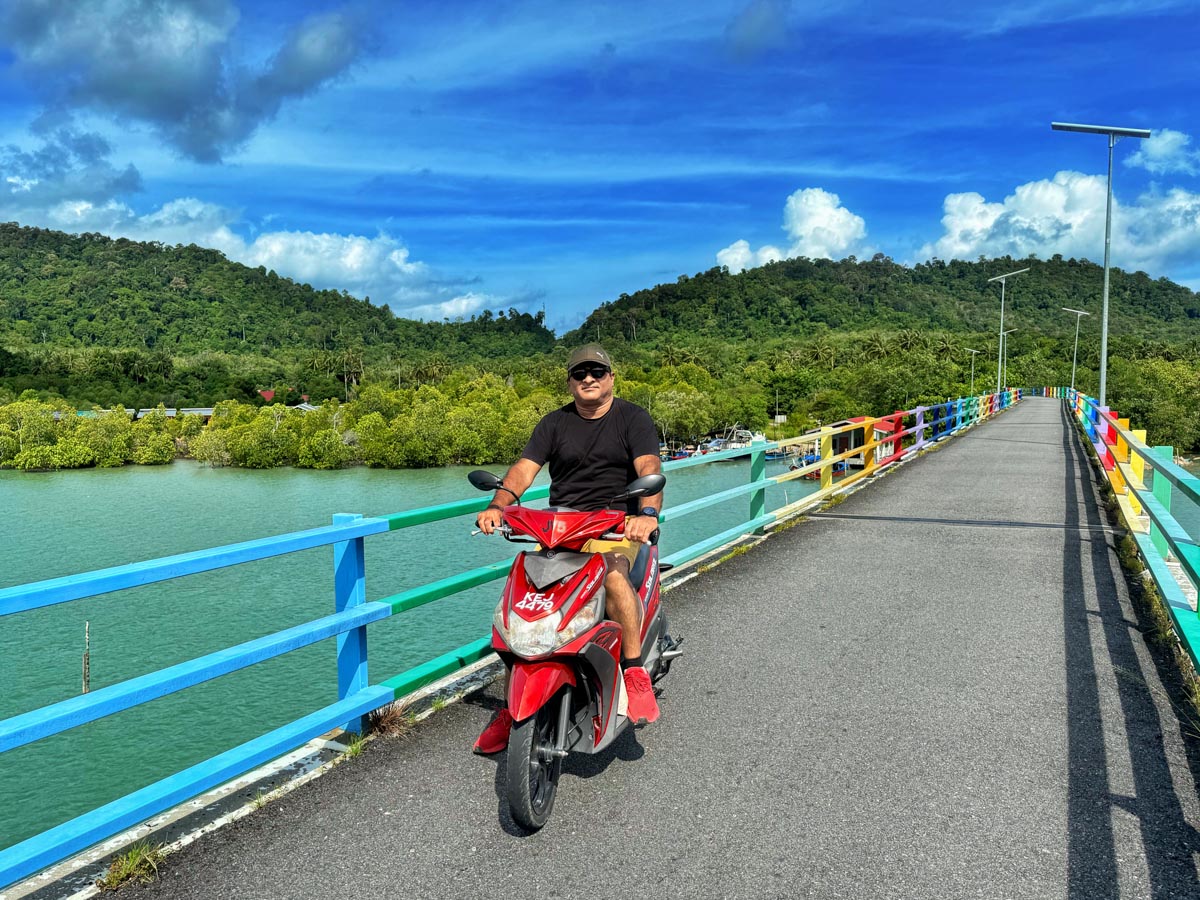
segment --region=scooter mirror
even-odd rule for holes
[[[503,486],[501,478],[484,470],[476,470],[468,473],[468,479],[473,486],[482,491],[494,491],[499,489]]]
[[[613,500],[622,500],[635,497],[650,496],[660,493],[665,486],[666,478],[661,474],[651,474],[639,478],[629,484],[625,492]]]

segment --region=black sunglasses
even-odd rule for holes
[[[589,375],[594,379],[598,381],[603,379],[610,371],[607,367],[597,365],[595,366],[580,366],[573,369],[569,372],[570,377],[575,380],[582,382]]]

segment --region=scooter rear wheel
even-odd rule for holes
[[[516,822],[531,830],[537,830],[545,825],[553,806],[562,760],[553,753],[555,740],[557,712],[562,698],[557,696],[548,702],[535,715],[512,725],[507,754],[507,795],[512,816]]]

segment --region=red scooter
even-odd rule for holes
[[[631,723],[622,713],[624,685],[620,667],[622,626],[605,618],[605,577],[608,569],[602,552],[582,552],[587,540],[622,540],[626,512],[623,508],[586,512],[552,507],[541,511],[523,507],[518,502],[503,509],[500,531],[509,541],[537,544],[536,549],[520,552],[514,560],[493,619],[492,645],[509,669],[507,705],[513,719],[507,754],[507,795],[514,820],[533,831],[545,825],[553,806],[563,758],[572,751],[594,755],[609,746]],[[650,543],[642,545],[629,574],[643,608],[641,635],[645,668],[654,682],[666,675],[682,643],[669,637],[660,601],[660,572],[670,568],[659,564],[656,530]],[[609,504],[623,506],[626,499],[661,493],[666,480],[661,474],[639,477]],[[477,470],[467,477],[479,490],[494,491],[503,487],[498,476]]]

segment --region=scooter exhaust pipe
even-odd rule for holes
[[[683,655],[683,651],[678,649],[672,649],[670,650],[663,651],[660,658],[664,661],[670,661],[678,657]]]

